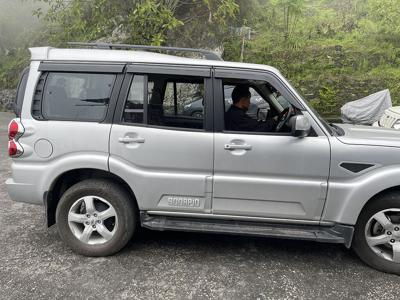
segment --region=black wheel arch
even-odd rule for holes
[[[367,201],[363,206],[358,214],[356,222],[359,218],[362,212],[372,203],[383,196],[384,195],[392,193],[399,193],[400,195],[400,185],[398,186],[394,186],[383,190],[378,192]]]
[[[49,190],[44,193],[43,198],[44,203],[45,207],[46,217],[46,221],[48,228],[56,223],[56,212],[57,206],[61,197],[65,191],[75,184],[81,181],[86,179],[90,179],[99,178],[108,180],[116,183],[123,187],[130,195],[132,200],[137,205],[136,197],[133,191],[129,185],[120,177],[108,171],[98,169],[88,168],[83,168],[79,169],[75,169],[67,171],[58,176],[51,184]]]

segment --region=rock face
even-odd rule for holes
[[[0,110],[12,111],[13,109],[13,105],[15,98],[16,92],[17,91],[12,89],[9,89],[5,90],[0,90]]]

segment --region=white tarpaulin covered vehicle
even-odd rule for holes
[[[387,89],[358,100],[347,103],[341,108],[342,121],[345,123],[359,124],[366,125],[371,125],[380,120],[386,109],[392,107],[392,103],[390,93],[388,89]]]

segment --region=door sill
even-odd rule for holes
[[[251,216],[229,215],[220,214],[200,213],[187,212],[165,211],[146,211],[147,214],[152,215],[168,216],[181,217],[185,217],[205,219],[214,219],[231,220],[252,221],[256,221],[273,223],[296,224],[315,225],[328,226],[332,226],[335,224],[332,222],[327,222],[316,220],[292,219],[278,218],[256,217]]]
[[[344,244],[348,248],[350,248],[354,229],[352,226],[337,224],[333,226],[308,225],[300,224],[282,224],[262,222],[203,218],[183,217],[160,215],[150,214],[150,212],[141,212],[141,225],[148,229],[164,231],[165,230],[177,231],[198,232],[226,234],[242,235],[291,239],[315,241],[317,242],[336,243]]]

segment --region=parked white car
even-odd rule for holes
[[[392,128],[400,130],[400,106],[394,106],[396,107],[391,107],[386,110],[380,119],[380,120],[374,123],[373,126],[377,127]]]

